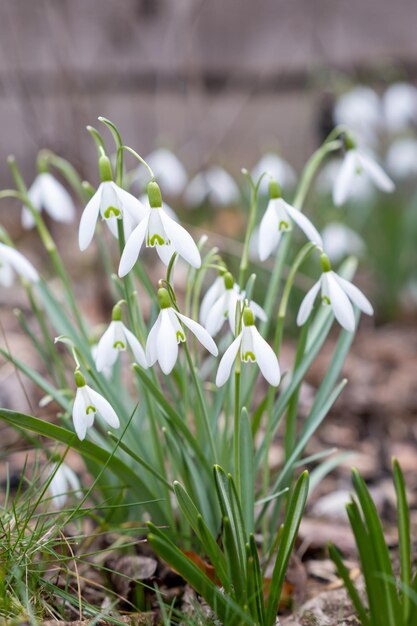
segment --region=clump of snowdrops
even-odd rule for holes
[[[285,573],[309,491],[341,458],[327,450],[306,459],[304,449],[345,386],[338,378],[361,312],[372,314],[372,305],[351,281],[357,263],[351,258],[335,270],[331,265],[319,233],[304,212],[307,193],[323,161],[334,151],[346,155],[338,185],[353,186],[352,167],[366,166],[347,129],[336,128],[306,164],[293,200],[282,196],[280,185],[265,172],[256,181],[243,169],[251,193],[240,261],[227,265],[224,256],[206,235],[196,241],[166,204],[151,167],[132,148],[124,144],[116,126],[107,119],[99,118],[111,133],[116,149],[109,149],[98,129],[88,127],[97,149],[99,183],[84,183],[70,163],[46,150],[38,158],[39,174],[29,190],[13,157],[8,161],[16,188],[0,192],[0,198],[17,198],[23,205],[23,225],[36,228],[51,262],[44,276],[15,247],[3,229],[0,247],[0,281],[7,287],[17,273],[27,294],[37,330],[20,313],[19,318],[44,365],[42,375],[2,347],[1,354],[40,388],[44,395],[39,413],[50,403],[57,407],[56,422],[3,409],[0,417],[15,427],[79,451],[94,482],[95,499],[108,501],[114,493],[121,510],[113,512],[113,521],[142,520],[152,547],[204,597],[223,624],[274,624]],[[103,331],[93,327],[75,296],[69,273],[44,220],[42,210],[73,229],[75,212],[71,196],[53,174],[58,171],[84,206],[78,228],[80,251],[74,250],[74,257],[94,245],[114,302]],[[296,319],[299,329],[294,363],[289,367],[280,367],[280,354],[289,301],[304,263],[313,263],[317,258],[317,279],[304,296]],[[299,389],[337,318],[339,336],[327,371],[304,421],[299,420]],[[269,203],[258,228],[258,260],[271,272],[267,290],[254,302],[256,274],[251,272],[249,251],[258,209],[258,189],[265,177],[269,185]],[[80,498],[86,485],[54,456],[53,493],[57,506],[62,506],[67,491]],[[126,157],[138,160],[148,175],[145,198],[141,201],[125,187],[135,176],[126,170]],[[281,426],[284,434],[284,454],[281,469],[271,471],[269,460],[271,446]],[[186,556],[184,550],[193,550],[214,566],[215,579]],[[145,254],[159,274],[157,283],[149,276],[143,258]],[[264,593],[265,569],[272,571],[268,594]],[[293,233],[305,240],[298,245]],[[304,467],[313,466],[310,478]]]

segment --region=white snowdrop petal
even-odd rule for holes
[[[40,211],[42,207],[42,175],[38,175],[28,190],[28,196],[31,203],[36,210]],[[30,215],[31,215],[30,211],[27,209]]]
[[[132,232],[126,244],[121,257],[118,272],[120,277],[123,277],[130,272],[137,260],[142,246],[146,236],[150,214],[147,215]]]
[[[178,344],[176,335],[176,331],[171,322],[169,315],[169,309],[163,309],[160,314],[160,322],[158,332],[156,339],[156,348],[158,361],[163,372],[167,375],[171,372],[176,362],[178,355]]]
[[[39,175],[42,196],[41,201],[48,214],[56,221],[64,223],[69,223],[73,221],[76,213],[73,201],[70,195],[63,185],[48,172],[45,172]]]
[[[304,324],[310,315],[317,295],[320,290],[321,283],[319,279],[307,293],[304,298],[300,306],[297,317],[297,325],[300,326]]]
[[[75,399],[74,401],[72,415],[74,428],[76,433],[78,437],[81,441],[85,439],[87,428],[87,422],[85,412],[86,408],[82,392],[81,391],[82,388],[77,388]]]
[[[103,186],[101,183],[96,192],[88,202],[82,214],[79,229],[79,246],[81,251],[83,251],[88,247],[92,240],[94,233],[99,213]]]
[[[310,241],[321,247],[323,246],[322,238],[318,231],[309,219],[300,211],[288,204],[286,204],[286,209],[290,217],[299,227]]]
[[[357,165],[357,152],[354,150],[349,150],[344,159],[336,178],[333,188],[333,201],[336,206],[340,206],[345,203],[350,193],[353,182],[354,184],[355,172]]]
[[[218,354],[218,349],[213,339],[207,330],[202,326],[193,320],[180,313],[175,313],[179,318],[190,330],[197,338],[202,345],[212,354],[216,357]]]
[[[281,235],[280,233],[276,210],[276,200],[270,200],[265,213],[260,223],[258,239],[258,251],[260,260],[265,261],[276,247],[278,245]]]
[[[146,344],[146,357],[147,363],[149,367],[154,365],[157,360],[156,338],[157,338],[160,322],[161,312],[157,319],[149,332]]]
[[[225,313],[227,309],[227,292],[225,292],[215,301],[207,315],[206,323],[204,325],[206,329],[211,336],[215,336],[219,332],[223,325],[225,321]]]
[[[100,415],[112,428],[117,428],[121,425],[118,417],[115,411],[109,402],[101,395],[94,390],[88,386],[88,393],[90,397],[92,402]]]
[[[118,357],[118,350],[114,348],[114,338],[115,334],[114,323],[113,321],[102,336],[97,345],[95,363],[96,361],[96,367],[98,372],[102,372],[108,367],[112,367]]]
[[[0,284],[4,287],[9,287],[13,284],[14,276],[13,270],[9,263],[3,263],[0,257]]]
[[[124,326],[123,327],[125,336],[130,348],[132,351],[136,361],[138,363],[146,370],[148,366],[144,351],[139,341],[135,335],[129,330]]]
[[[334,278],[339,284],[354,304],[362,311],[368,315],[373,315],[374,311],[372,306],[370,302],[362,292],[355,285],[343,278],[334,273],[333,274]]]
[[[35,225],[35,220],[30,210],[25,206],[24,207],[23,205],[22,210],[21,222],[24,229],[28,230],[34,227]]]
[[[232,368],[238,353],[241,344],[242,338],[242,332],[234,340],[224,354],[219,364],[219,365],[216,377],[216,386],[219,387],[223,386],[229,378],[231,373]]]
[[[332,272],[326,272],[323,276],[323,280],[327,280],[327,287],[330,299],[331,307],[336,319],[343,328],[350,332],[353,332],[355,328],[355,318],[353,308],[347,296],[342,288],[335,279]]]
[[[251,301],[249,305],[255,317],[256,318],[263,322],[267,321],[267,315],[263,308],[255,302]]]
[[[164,265],[168,266],[174,253],[175,253],[175,249],[173,245],[169,243],[169,245],[156,246],[155,248],[159,257],[164,264]]]
[[[61,466],[65,474],[66,480],[71,491],[73,491],[73,495],[80,498],[81,494],[80,489],[81,489],[81,485],[77,475],[72,469],[72,468],[67,465],[64,462]]]
[[[198,269],[201,265],[201,256],[196,244],[191,236],[182,226],[166,215],[161,208],[159,212],[163,226],[167,235],[178,254],[194,267]]]
[[[63,507],[67,499],[67,482],[65,473],[62,464],[57,468],[57,463],[54,463],[51,469],[50,475],[54,474],[49,484],[48,488],[52,496],[55,507],[59,509]]]
[[[360,153],[359,158],[360,162],[364,170],[370,177],[375,185],[383,191],[389,193],[393,191],[395,187],[393,182],[378,163],[374,160],[366,155]]]
[[[3,258],[14,270],[17,273],[31,282],[36,282],[40,279],[38,273],[31,263],[18,251],[10,246],[0,243],[0,259]]]
[[[265,379],[273,386],[278,386],[280,381],[280,369],[277,357],[270,345],[264,340],[258,331],[255,326],[251,326],[250,329],[252,335],[252,339],[255,357],[261,372]]]
[[[122,206],[123,210],[127,212],[135,224],[136,226],[140,221],[146,217],[148,211],[144,204],[137,198],[132,194],[117,185],[116,183],[112,182],[112,186]]]
[[[220,296],[225,291],[224,280],[223,276],[218,276],[210,287],[205,294],[202,300],[200,307],[200,314],[199,318],[201,323],[205,326],[206,320],[209,313],[213,305]]]

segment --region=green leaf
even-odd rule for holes
[[[371,620],[372,626],[387,626],[387,620],[386,599],[383,595],[382,579],[377,575],[377,566],[368,531],[362,519],[357,503],[353,501],[346,505],[346,509],[349,520],[354,536],[360,559],[362,572],[363,573],[369,606],[369,615]]]
[[[219,465],[214,465],[214,477],[219,500],[223,516],[229,520],[231,532],[235,545],[237,565],[240,569],[243,577],[245,573],[246,553],[246,536],[243,524],[242,515],[231,475],[227,476],[223,469]]]
[[[371,546],[374,552],[377,570],[382,577],[382,581],[387,604],[387,612],[388,624],[391,626],[397,626],[400,622],[400,608],[395,586],[391,582],[395,580],[388,548],[384,537],[382,525],[375,506],[364,481],[356,469],[353,469],[352,476],[354,487],[360,504],[371,541]]]
[[[408,589],[411,585],[412,574],[411,569],[411,548],[410,525],[409,512],[406,493],[406,488],[403,474],[398,461],[395,457],[392,462],[393,466],[394,483],[397,497],[398,521],[398,529],[400,557],[401,581],[403,588]],[[404,623],[407,623],[411,610],[409,593],[402,592],[403,616]]]
[[[239,492],[240,494],[240,501],[245,527],[248,533],[254,532],[254,508],[255,486],[254,463],[254,449],[251,429],[247,410],[244,407],[241,412],[241,416],[239,436],[239,443],[240,451],[239,458],[240,466],[239,470],[240,484]]]
[[[215,584],[172,542],[167,538],[163,532],[154,525],[149,523],[150,534],[148,534],[148,540],[159,556],[163,559],[189,583],[207,602],[214,611],[220,620],[226,625],[249,624],[253,626],[253,621],[241,607],[228,596],[221,592]]]
[[[197,457],[204,467],[211,473],[211,469],[206,458],[193,435],[186,425],[184,421],[164,395],[161,390],[157,387],[142,368],[134,363],[133,368],[135,372],[163,410],[169,421],[171,421],[176,430],[180,432],[191,448],[195,453]]]
[[[27,430],[65,444],[77,451],[84,457],[92,460],[102,465],[106,463],[112,453],[104,449],[89,441],[80,441],[74,433],[64,428],[40,419],[25,414],[12,411],[5,409],[0,409],[0,418],[9,424],[20,429]],[[112,457],[108,466],[111,471],[121,479],[122,483],[129,485],[133,492],[137,494],[139,499],[150,501],[158,499],[158,497],[150,491],[138,473],[134,471],[116,456]],[[159,523],[165,523],[166,519],[161,508],[160,502],[153,502],[147,509],[154,519]]]
[[[301,520],[304,510],[309,488],[309,479],[308,472],[306,471],[301,474],[296,484],[288,505],[277,555],[272,575],[269,595],[266,612],[266,618],[265,622],[266,626],[274,626],[278,610],[279,602],[289,559],[295,542]]]
[[[254,535],[250,533],[249,542],[250,553],[253,561],[253,571],[256,603],[259,623],[262,626],[265,624],[264,588],[263,578],[258,552]]]
[[[173,485],[174,490],[180,510],[187,520],[199,539],[212,564],[215,568],[217,575],[226,589],[230,588],[230,582],[227,575],[227,566],[225,558],[205,522],[201,513],[196,506],[183,486],[179,482],[175,481]]]
[[[338,574],[342,579],[354,606],[359,616],[362,626],[371,626],[366,609],[362,602],[356,589],[349,575],[349,572],[342,560],[339,553],[333,544],[329,544],[328,548],[330,557],[333,561],[336,567]]]

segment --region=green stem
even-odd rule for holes
[[[234,430],[233,434],[234,456],[235,485],[238,492],[239,497],[241,497],[240,488],[241,484],[240,475],[240,407],[240,363],[236,365],[235,376],[235,388],[234,411]]]
[[[257,209],[258,202],[257,201],[259,184],[255,186],[250,179],[251,189],[251,199],[249,215],[241,259],[239,277],[239,282],[238,282],[240,289],[243,289],[246,271],[247,271],[249,262],[249,251],[250,241],[256,221]]]
[[[203,423],[209,443],[211,457],[210,462],[211,465],[217,463],[217,455],[209,418],[206,403],[197,374],[196,369],[193,363],[191,355],[186,342],[183,343],[188,364],[195,388],[196,388],[198,398],[201,409],[201,413],[203,418]]]
[[[84,339],[88,342],[88,337],[84,322],[77,307],[74,294],[66,271],[54,241],[42,217],[31,202],[28,196],[27,189],[20,171],[14,157],[8,157],[8,164],[15,182],[17,188],[23,199],[24,203],[30,210],[42,242],[50,257],[54,268],[60,278],[67,295],[68,302],[76,320]]]
[[[144,328],[144,324],[135,296],[135,289],[131,274],[129,273],[122,279],[125,293],[125,299],[127,304],[130,323],[133,331],[142,342],[145,335]],[[118,238],[120,254],[122,254],[125,246],[125,239],[123,225],[123,219],[119,219],[117,222],[118,232]]]

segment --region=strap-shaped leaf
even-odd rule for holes
[[[276,619],[280,597],[289,559],[294,545],[305,506],[308,493],[309,483],[308,471],[306,471],[301,474],[296,484],[288,505],[283,527],[282,534],[273,571],[266,613],[266,618],[265,622],[266,626],[274,626]]]
[[[240,466],[239,470],[240,484],[239,492],[241,495],[241,507],[246,531],[250,533],[254,532],[254,507],[255,487],[254,464],[254,451],[252,434],[247,410],[244,407],[241,412],[241,417],[239,435],[239,445],[240,451],[239,458]]]
[[[397,500],[398,532],[399,539],[400,559],[402,591],[402,606],[404,623],[406,624],[409,618],[411,607],[410,595],[405,591],[410,588],[412,579],[411,564],[411,551],[410,522],[404,477],[398,461],[395,457],[392,462],[393,466],[393,474]]]
[[[336,567],[338,574],[342,579],[348,592],[354,606],[359,616],[362,626],[372,626],[365,607],[362,602],[356,589],[349,575],[349,572],[342,560],[339,553],[333,544],[329,544],[328,548],[330,557],[333,561]]]

